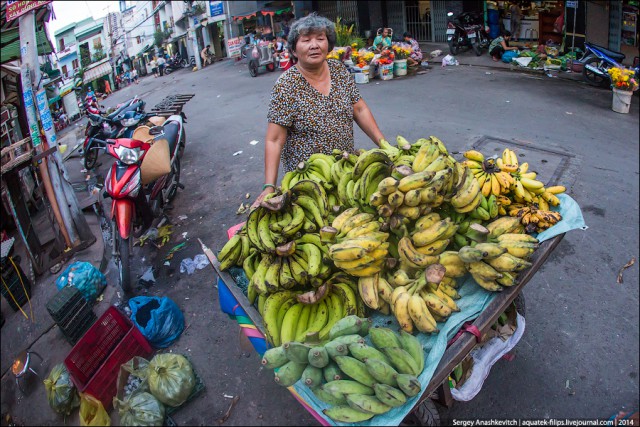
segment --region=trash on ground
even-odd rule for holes
[[[636,257],[632,257],[631,260],[620,269],[617,278],[617,283],[622,284],[623,282],[623,272],[625,269],[630,267],[635,264],[636,260]]]
[[[160,239],[160,242],[156,246],[161,247],[165,245],[171,239],[171,235],[173,231],[172,228],[173,226],[169,224],[162,226],[158,229],[158,235],[157,239]]]
[[[250,207],[251,205],[248,203],[241,203],[236,213],[238,215],[245,213]]]
[[[218,424],[223,424],[228,419],[231,414],[231,412],[235,405],[236,405],[240,398],[241,397],[237,396],[233,398],[233,399],[228,410],[226,412],[223,417],[218,420]]]
[[[180,220],[183,221],[189,218],[188,217],[187,215],[186,215],[181,215],[177,217],[179,221]]]
[[[251,197],[250,193],[246,193],[245,198],[245,199],[249,199]]]
[[[457,59],[453,56],[451,55],[447,55],[443,58],[442,63],[442,67],[449,66],[455,66],[459,65],[459,63]]]
[[[173,247],[168,253],[165,257],[165,261],[172,259],[174,254],[182,249],[186,246],[186,242],[183,242]],[[167,263],[165,263],[165,265],[170,265]]]
[[[183,239],[187,239],[186,238],[188,234],[188,232],[183,232],[181,235]]]
[[[430,53],[430,57],[433,58],[440,56],[442,54],[442,50],[438,49],[436,50],[435,50]]]
[[[194,389],[196,382],[195,375],[191,364],[187,358],[179,354],[172,354],[162,353],[154,356],[149,365],[148,379],[151,393],[159,399],[163,404],[175,407],[179,406],[186,401]]]
[[[181,261],[180,266],[180,273],[186,273],[190,275],[194,273],[196,268],[195,264],[191,258],[186,258]]]
[[[54,366],[49,375],[44,381],[46,392],[47,400],[50,406],[56,413],[69,415],[73,409],[80,405],[80,400],[75,387],[70,377],[70,375],[65,365],[61,363]]]
[[[199,254],[195,256],[193,260],[197,269],[202,269],[208,266],[210,262],[209,261],[209,260],[205,254]]]
[[[145,272],[140,278],[138,282],[142,286],[146,288],[148,288],[154,285],[156,280],[153,271],[153,267],[149,267]]]
[[[172,344],[182,333],[184,329],[184,316],[180,309],[174,301],[167,297],[157,297],[139,296],[130,299],[128,305],[132,312],[131,319],[150,344],[157,348],[165,348]]]
[[[257,140],[254,140],[250,141],[251,146],[252,145],[255,145],[259,143],[259,141]]]
[[[236,156],[241,154],[244,152],[241,150],[239,151],[238,151],[234,153],[233,152],[233,156]]]
[[[145,244],[147,240],[153,241],[157,239],[158,237],[158,229],[154,227],[151,227],[148,231],[144,233],[134,245],[138,245],[141,247]]]

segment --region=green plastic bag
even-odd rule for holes
[[[81,401],[79,414],[80,416],[80,426],[110,426],[111,420],[102,403],[97,399],[89,394],[81,393],[80,396]]]
[[[77,393],[75,386],[71,380],[69,373],[64,364],[56,364],[53,368],[47,378],[43,381],[46,389],[47,400],[52,409],[57,413],[66,415],[70,414],[72,410],[80,405],[80,399]]]
[[[151,393],[166,405],[176,407],[185,402],[190,395],[195,385],[195,376],[191,364],[183,355],[165,353],[156,355],[149,363],[148,372],[148,382]]]
[[[165,408],[163,404],[151,394],[146,392],[136,393],[131,395],[123,401],[116,398],[113,399],[114,408],[117,408],[120,418],[120,425],[125,426],[161,426],[164,424],[165,412]]]

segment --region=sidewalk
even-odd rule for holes
[[[529,74],[537,75],[541,77],[559,78],[564,80],[579,81],[583,80],[581,73],[558,71],[552,71],[549,76],[543,70],[536,70],[520,67],[505,63],[501,61],[496,62],[492,60],[488,53],[483,50],[483,54],[477,57],[471,49],[460,53],[454,57],[458,60],[460,66],[469,66],[482,67],[506,71],[523,72]],[[421,43],[420,46],[423,53],[424,60],[428,61],[431,64],[436,64],[441,65],[444,57],[450,53],[449,48],[447,43]],[[440,49],[442,54],[431,59],[430,53]]]
[[[1,413],[3,425],[7,425],[6,417],[8,414],[16,425],[59,425],[64,424],[79,425],[79,418],[77,410],[67,419],[51,410],[47,402],[45,388],[42,382],[48,375],[55,364],[62,363],[72,347],[47,312],[46,305],[57,292],[55,281],[61,272],[75,261],[86,261],[98,268],[107,266],[107,258],[100,221],[92,208],[84,209],[85,217],[92,232],[96,238],[96,242],[85,250],[76,253],[62,265],[61,270],[54,274],[47,272],[37,277],[31,291],[31,307],[26,303],[22,308],[29,318],[25,318],[20,311],[14,312],[3,297],[1,309],[6,321],[0,332],[2,347],[0,354],[0,367],[2,374],[0,385],[2,400]],[[81,171],[82,167],[78,163],[82,159],[77,152],[68,156],[78,140],[78,129],[84,130],[84,120],[80,120],[58,133],[59,145],[67,145],[67,151],[63,155],[69,179],[76,191],[76,195],[80,202],[90,196],[86,189],[85,175]],[[28,349],[37,352],[44,360],[40,365],[38,357],[33,358],[32,366],[41,378],[29,375],[20,380],[26,395],[17,389],[15,378],[11,371],[11,366],[15,358],[23,351]],[[108,285],[104,291],[102,300],[94,305],[93,310],[97,318],[118,299],[117,290],[113,285]],[[115,269],[104,268],[108,284],[118,283]],[[14,253],[19,253],[22,243],[20,239],[16,238]],[[26,267],[26,259],[23,255],[22,268]]]

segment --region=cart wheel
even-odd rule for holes
[[[427,399],[419,404],[411,413],[406,416],[400,424],[400,426],[440,426],[440,417],[435,403],[431,399]]]
[[[250,74],[252,77],[256,77],[258,74],[258,65],[256,61],[255,60],[251,60],[248,65],[249,70]]]
[[[517,312],[522,316],[525,317],[526,309],[525,302],[525,298],[523,293],[520,293],[514,300],[514,304]]]
[[[271,72],[275,71],[275,67],[276,68],[274,63],[270,63],[266,65],[266,67],[267,71]]]

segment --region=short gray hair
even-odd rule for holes
[[[335,46],[337,37],[334,23],[325,17],[319,16],[315,13],[312,13],[295,21],[291,27],[288,36],[287,41],[292,51],[295,51],[297,42],[301,36],[313,33],[325,33],[328,41],[330,52]]]

